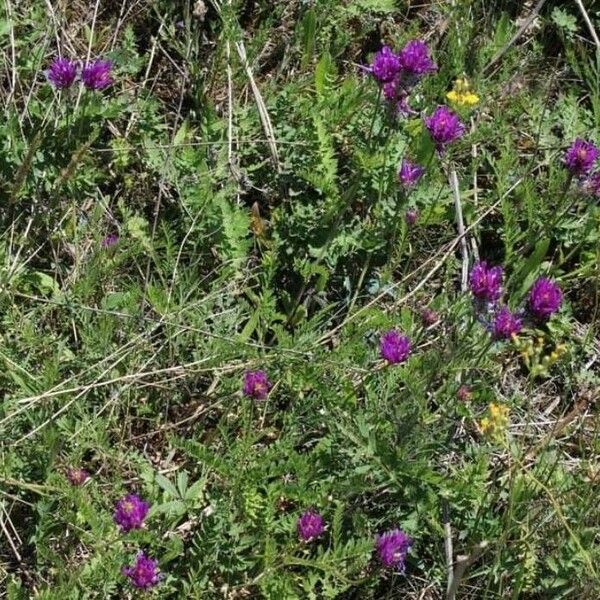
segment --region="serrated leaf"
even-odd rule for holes
[[[173,498],[177,498],[180,496],[177,489],[173,483],[167,478],[163,475],[159,473],[155,473],[155,481],[158,486]]]

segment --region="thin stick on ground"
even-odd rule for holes
[[[470,555],[458,555],[451,583],[448,589],[447,600],[455,600],[457,590],[467,568],[474,563],[478,559],[488,546],[488,542],[484,540],[475,546]]]
[[[85,65],[89,64],[91,56],[94,39],[95,30],[100,0],[96,0],[94,7],[94,10],[90,30],[88,47],[86,52]],[[79,85],[78,93],[73,111],[73,114],[77,114],[83,91],[83,84]]]
[[[454,578],[453,557],[453,553],[452,532],[449,515],[449,506],[447,500],[443,500],[443,513],[444,535],[444,544],[447,569],[447,592],[449,597],[450,592]]]
[[[259,113],[260,118],[268,143],[273,163],[276,168],[278,173],[281,173],[281,168],[277,146],[275,140],[274,132],[268,111],[265,104],[261,93],[257,85],[253,75],[252,70],[248,62],[246,51],[243,42],[237,41],[235,44],[237,51],[249,81],[255,100]]]
[[[600,39],[599,39],[592,22],[583,4],[582,0],[575,0],[581,13],[583,18],[595,44],[598,51],[600,51]]]
[[[460,238],[460,242],[462,261],[461,292],[467,291],[468,283],[469,257],[462,210],[458,180],[456,170],[452,169],[450,173],[450,183],[453,193],[455,208],[458,233]]]

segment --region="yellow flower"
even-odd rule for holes
[[[448,100],[455,105],[473,107],[479,103],[479,96],[471,91],[470,84],[466,78],[459,78],[453,83],[453,88],[447,95]]]
[[[488,408],[489,417],[484,417],[480,422],[480,428],[483,434],[496,439],[500,438],[504,433],[507,427],[509,410],[507,406],[494,403],[491,403]]]

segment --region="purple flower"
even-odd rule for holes
[[[324,520],[320,514],[312,510],[308,510],[301,515],[297,522],[297,529],[299,537],[302,541],[308,542],[320,536],[324,530]]]
[[[494,302],[500,298],[502,291],[503,270],[501,266],[489,267],[485,261],[481,261],[476,263],[471,271],[469,280],[471,291],[475,297],[481,300],[485,300],[490,302]]]
[[[119,240],[119,239],[118,235],[113,233],[108,235],[101,240],[101,246],[104,248],[108,248],[114,246]]]
[[[434,324],[439,320],[439,316],[437,312],[426,306],[421,312],[421,319],[424,326],[430,326]]]
[[[399,529],[394,529],[376,537],[376,546],[379,558],[384,567],[389,568],[395,567],[400,572],[404,572],[405,562],[405,558],[413,543],[412,539],[404,532]]]
[[[406,222],[409,227],[411,227],[415,225],[417,221],[419,216],[419,212],[418,209],[414,208],[409,208],[405,213],[404,217]]]
[[[46,73],[48,81],[55,87],[59,89],[64,89],[70,87],[74,82],[76,78],[78,69],[77,63],[65,58],[56,58],[51,64]]]
[[[592,143],[577,137],[566,152],[564,160],[567,167],[571,174],[575,176],[580,176],[588,174],[592,169],[596,161],[600,155],[600,150]]]
[[[387,46],[383,46],[375,55],[371,67],[371,71],[374,77],[381,83],[387,83],[393,81],[400,70],[400,64],[399,57]]]
[[[66,475],[70,483],[74,486],[82,486],[90,477],[89,473],[85,469],[79,468],[68,468],[66,474]]]
[[[439,152],[443,151],[444,147],[458,139],[463,135],[465,127],[457,115],[446,106],[438,106],[431,117],[424,118],[425,125]]]
[[[492,333],[494,338],[498,340],[506,339],[510,339],[513,335],[517,335],[521,331],[522,325],[522,321],[517,315],[512,313],[505,305],[496,312],[492,325]]]
[[[472,393],[471,388],[467,385],[462,384],[457,391],[457,397],[460,401],[465,402],[471,399],[472,395]]]
[[[243,389],[244,395],[259,400],[265,400],[272,386],[265,371],[259,370],[256,371],[248,371],[244,374]]]
[[[158,566],[158,562],[147,556],[141,551],[136,558],[135,564],[132,566],[127,565],[122,568],[122,574],[130,579],[133,586],[142,589],[147,590],[158,584],[161,578]]]
[[[562,292],[559,286],[553,281],[544,277],[540,277],[535,282],[530,291],[529,298],[529,308],[532,314],[537,318],[541,320],[546,320],[554,313],[558,311],[561,305],[562,299]]]
[[[504,274],[502,267],[489,267],[485,261],[478,261],[473,267],[469,276],[469,285],[473,294],[476,298],[490,302],[495,302],[502,294],[502,278]]]
[[[121,532],[125,533],[133,529],[137,529],[141,528],[149,509],[149,504],[141,499],[140,497],[134,494],[129,494],[118,501],[113,516],[113,521],[120,527]]]
[[[425,168],[418,164],[414,163],[407,159],[403,159],[401,166],[398,172],[398,177],[401,183],[405,188],[409,188],[413,186],[418,182],[425,172]]]
[[[600,197],[600,172],[595,172],[590,175],[582,184],[583,191],[591,195],[598,197]]]
[[[112,62],[107,60],[97,60],[84,66],[82,72],[82,80],[85,87],[91,90],[102,90],[112,85],[113,81],[111,77]]]
[[[435,71],[438,69],[429,56],[429,48],[425,42],[418,40],[410,40],[400,52],[398,56],[401,70],[408,75],[418,77]]]
[[[382,88],[385,99],[391,102],[395,100],[398,94],[398,80],[394,79],[383,84]]]
[[[397,364],[406,361],[411,351],[411,343],[409,338],[396,330],[390,330],[381,337],[380,344],[380,356],[392,364]]]

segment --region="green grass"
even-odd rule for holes
[[[600,239],[598,198],[583,194],[562,165],[563,152],[577,135],[600,142],[600,58],[577,4],[549,2],[516,41],[511,41],[530,9],[476,0],[414,5],[394,0],[175,3],[161,0],[94,6],[30,1],[6,4],[0,19],[4,65],[0,157],[0,585],[10,600],[138,597],[121,570],[142,549],[159,561],[164,578],[148,597],[220,599],[322,599],[447,598],[448,566],[445,543],[452,540],[452,570],[468,561],[455,598],[590,599],[600,596],[598,480],[598,294]],[[466,75],[482,101],[474,110],[460,110],[468,133],[443,156],[436,156],[419,117],[395,120],[380,99],[376,83],[360,69],[384,42],[398,48],[414,37],[427,37],[439,70],[421,83],[411,101],[414,109],[430,115],[458,77]],[[479,257],[506,268],[505,300],[513,310],[522,307],[535,277],[547,273],[559,282],[566,297],[560,312],[546,326],[525,328],[516,342],[492,343],[461,283],[462,254],[449,175],[456,170],[470,265]],[[42,73],[59,52],[71,58],[105,56],[114,61],[114,85],[103,93],[55,92]],[[403,575],[381,568],[374,549],[374,536],[399,526],[415,539]],[[130,491],[142,495],[152,506],[145,528],[121,535],[112,520],[115,502]],[[412,337],[413,353],[404,365],[386,366],[377,355],[380,334],[395,327]],[[402,194],[395,172],[404,154],[428,163],[427,174],[409,196]],[[327,532],[309,545],[298,542],[296,518],[312,506],[325,517]],[[274,385],[266,402],[241,395],[243,373],[264,368]],[[498,435],[485,435],[480,426],[492,402],[509,408],[509,423]],[[84,467],[92,476],[83,487],[71,486],[65,475],[69,467]],[[437,324],[424,327],[419,313],[428,305],[440,314]],[[546,369],[543,359],[563,343],[567,351]],[[419,221],[410,228],[403,219],[408,207],[419,209]],[[472,388],[468,401],[456,397],[461,384]],[[104,249],[101,241],[113,232],[119,243]],[[600,14],[589,8],[591,23],[600,31]]]

